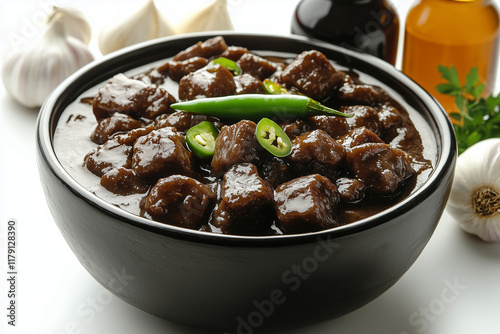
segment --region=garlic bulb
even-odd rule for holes
[[[166,19],[156,7],[153,0],[148,0],[146,4],[139,10],[124,19],[104,28],[100,33],[98,43],[99,48],[104,55],[130,45],[149,40],[174,34],[174,30]]]
[[[49,22],[53,20],[56,16],[60,16],[59,20],[63,23],[64,27],[64,31],[69,35],[74,37],[80,40],[86,44],[89,44],[91,37],[91,26],[82,12],[75,8],[67,7],[62,7],[54,6],[51,14],[49,15],[48,20]]]
[[[186,33],[203,31],[226,30],[233,30],[234,28],[233,24],[227,9],[227,0],[215,0],[212,4],[193,14],[183,21],[179,26],[177,30],[178,33]]]
[[[94,59],[86,44],[80,40],[67,34],[66,29],[69,23],[63,14],[53,16],[40,40],[30,48],[25,50],[10,50],[5,54],[2,69],[2,79],[7,92],[22,105],[29,107],[36,107],[41,106],[52,90],[71,74]]]
[[[454,180],[449,200],[447,206],[447,211],[459,222],[461,227],[469,233],[474,234],[486,241],[500,241],[500,138],[494,138],[481,141],[469,148],[458,157]]]

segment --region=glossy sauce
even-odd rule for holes
[[[432,133],[420,115],[408,105],[389,87],[385,86],[377,80],[365,74],[342,68],[334,63],[337,69],[346,71],[358,80],[368,85],[375,85],[383,89],[383,99],[398,108],[408,133],[402,133],[394,138],[392,145],[396,147],[404,147],[406,151],[416,158],[413,167],[417,172],[398,193],[390,197],[371,198],[360,203],[339,204],[337,224],[344,225],[369,216],[388,208],[407,196],[425,182],[432,170],[432,165],[435,161],[435,153]],[[67,107],[60,119],[55,133],[54,142],[56,153],[61,162],[68,172],[83,186],[100,198],[131,213],[145,216],[142,207],[146,194],[117,195],[105,189],[99,184],[100,178],[90,172],[84,165],[84,157],[98,146],[90,140],[90,135],[98,125],[89,102],[96,95],[102,83],[84,93],[80,98]],[[219,198],[224,196],[223,192],[222,177],[210,173],[211,167],[201,162],[197,167],[197,172],[201,176],[200,180],[208,186]],[[294,210],[298,212],[309,207],[312,197],[302,192],[283,206],[284,210]],[[130,77],[142,73],[146,73],[164,63],[165,60],[125,73]],[[254,175],[245,177],[237,181],[254,185],[258,191],[262,192],[263,186],[259,182],[260,177]],[[168,91],[173,97],[177,98],[177,83],[168,78],[160,86]],[[269,229],[251,230],[246,234],[279,234],[284,233],[273,223]],[[260,54],[264,56],[272,56],[276,59],[282,59],[286,62],[296,55],[287,55],[270,52]],[[208,226],[204,224],[201,229],[214,232],[220,232],[220,226]],[[225,189],[228,205],[234,190]],[[336,101],[330,100],[330,105],[337,108]],[[249,187],[247,191],[251,192],[253,188]],[[268,217],[274,215],[269,212]],[[233,180],[228,182],[237,182]]]

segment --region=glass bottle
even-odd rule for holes
[[[387,0],[303,0],[298,3],[292,18],[291,29],[292,33],[306,36],[326,41],[333,44],[365,52],[376,56],[394,65],[397,53],[399,32],[399,18],[396,12]]]
[[[498,61],[499,26],[499,12],[492,0],[419,0],[412,7],[408,13],[405,28],[405,40],[403,54],[402,71],[418,83],[438,100],[448,112],[457,111],[453,97],[448,96],[438,93],[435,87],[440,83],[445,83],[438,70],[438,65],[456,66],[462,85],[469,70],[477,65],[481,79],[486,85],[485,94],[491,93],[495,80]]]

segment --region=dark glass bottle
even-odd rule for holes
[[[297,5],[291,24],[291,32],[297,34],[319,39],[337,45],[365,52],[376,56],[394,65],[396,60],[399,34],[399,18],[393,7],[385,0],[303,0]]]

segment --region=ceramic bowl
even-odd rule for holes
[[[72,76],[57,88],[42,107],[37,126],[38,161],[41,180],[52,215],[62,234],[80,262],[99,283],[118,297],[144,311],[175,322],[206,328],[242,333],[258,330],[281,330],[332,319],[353,311],[375,299],[396,283],[415,261],[431,237],[445,207],[452,182],[456,158],[456,142],[451,124],[444,110],[428,93],[392,66],[376,58],[327,44],[296,37],[227,33],[222,34],[228,45],[241,45],[249,49],[297,54],[305,50],[316,49],[341,66],[352,68],[379,81],[416,113],[429,131],[424,144],[432,146],[434,170],[425,183],[410,196],[388,210],[351,224],[319,232],[293,235],[253,237],[222,235],[185,229],[155,222],[126,212],[98,198],[75,181],[62,166],[55,155],[53,144],[54,131],[62,111],[84,91],[118,73],[169,57],[199,41],[219,34],[209,33],[161,39],[125,49],[94,62]]]

